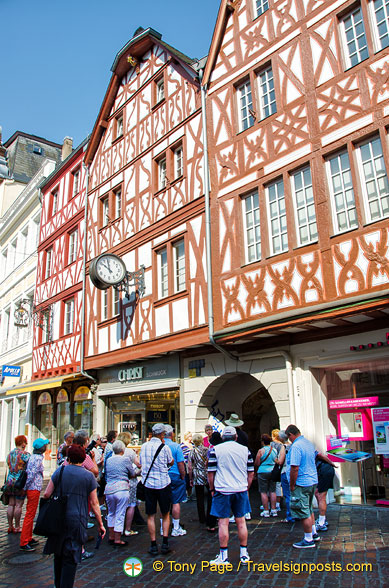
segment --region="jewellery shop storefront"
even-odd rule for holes
[[[179,433],[180,422],[179,397],[179,357],[172,357],[146,362],[119,365],[108,369],[102,370],[99,374],[99,383],[97,394],[99,401],[99,407],[97,419],[97,430],[102,431],[116,430],[120,432],[129,432],[132,436],[132,443],[135,447],[146,441],[151,435],[151,428],[157,422],[169,424],[176,430],[176,437]]]

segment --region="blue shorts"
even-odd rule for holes
[[[212,505],[210,514],[218,518],[229,518],[231,515],[231,510],[236,519],[242,517],[247,513],[251,513],[251,508],[247,491],[234,493],[235,494],[223,494],[217,491],[216,490],[212,498]]]
[[[174,474],[168,474],[171,480],[172,496],[172,504],[177,504],[185,501],[187,497],[186,490],[186,481],[181,479],[180,475]]]

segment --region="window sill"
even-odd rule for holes
[[[179,292],[154,301],[153,305],[156,308],[165,304],[168,303],[172,302],[179,299],[187,297],[189,293],[187,289],[184,290]]]
[[[107,224],[103,226],[99,227],[98,231],[101,232],[106,229],[118,223],[122,220],[123,217],[121,216],[112,220]]]
[[[164,98],[152,106],[151,111],[153,112],[157,109],[163,104],[166,103],[166,98]]]
[[[116,315],[116,316],[108,318],[108,319],[101,320],[97,323],[97,327],[99,328],[108,326],[112,324],[118,323],[120,320],[120,315]]]
[[[111,146],[115,145],[116,144],[122,139],[124,135],[122,133],[121,135],[112,140]]]

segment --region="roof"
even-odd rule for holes
[[[41,167],[42,163],[45,158],[51,159],[58,163],[60,162],[61,158],[62,145],[48,141],[39,137],[18,131],[16,131],[8,141],[3,145],[6,149],[5,159],[8,170],[8,176],[17,182],[24,184],[28,183]]]
[[[194,76],[197,76],[197,68],[198,60],[190,58],[170,45],[162,41],[162,35],[157,31],[151,28],[144,29],[141,27],[135,31],[134,35],[117,54],[111,68],[112,75],[91,135],[88,147],[85,156],[85,162],[87,166],[91,163],[96,152],[102,136],[108,124],[108,118],[115,100],[116,95],[120,85],[122,77],[133,67],[128,60],[130,56],[136,59],[141,59],[146,52],[155,44],[163,47],[180,62],[188,72],[188,66],[192,69]]]
[[[4,145],[7,149],[20,135],[20,137],[24,137],[30,139],[34,141],[46,143],[48,145],[62,149],[62,144],[59,144],[38,136],[19,131],[15,131],[11,137],[4,143]]]
[[[72,150],[68,157],[60,163],[48,177],[43,180],[39,186],[40,189],[44,189],[47,185],[53,182],[58,176],[61,171],[70,163],[72,159],[76,159],[79,154],[80,150],[84,151],[89,139],[90,135],[88,135],[76,148]]]

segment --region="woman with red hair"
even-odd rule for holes
[[[31,454],[25,451],[27,444],[27,438],[23,435],[15,436],[15,448],[8,454],[6,461],[9,471],[5,484],[5,493],[9,499],[7,512],[8,524],[8,533],[21,533],[20,521],[22,512],[23,504],[26,494],[25,489],[15,489],[15,483],[18,479],[22,471],[26,469],[28,460]],[[15,525],[12,524],[15,519]]]

